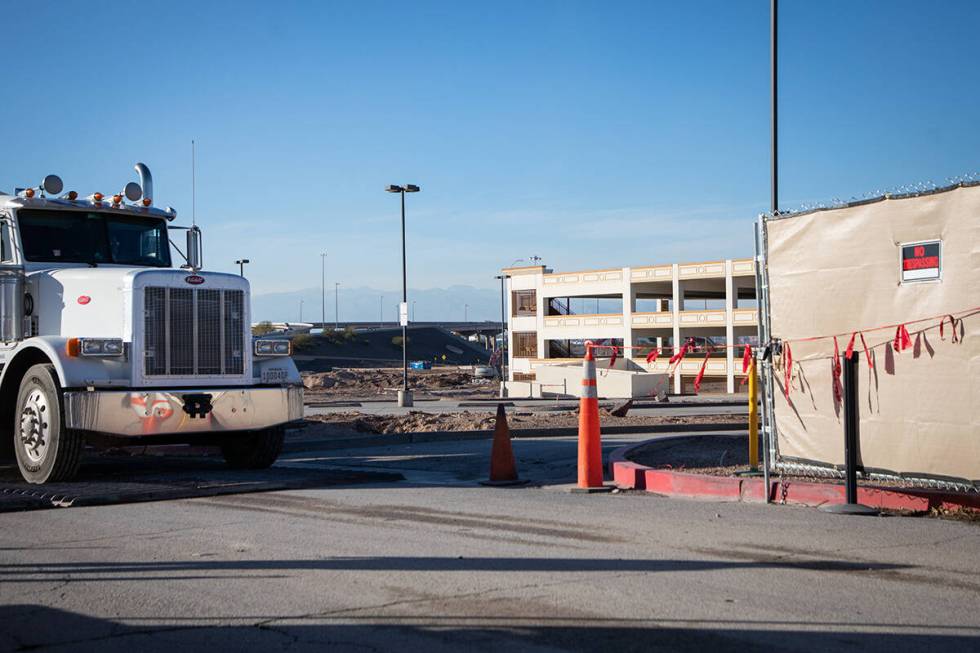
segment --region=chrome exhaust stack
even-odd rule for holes
[[[202,231],[195,225],[187,229],[186,239],[187,257],[187,267],[195,273],[200,270],[203,266]]]
[[[139,176],[142,195],[144,201],[149,200],[148,205],[152,203],[153,193],[153,187],[152,176],[148,168],[144,163],[137,162],[134,167]]]

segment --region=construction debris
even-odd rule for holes
[[[330,398],[368,398],[393,394],[402,384],[402,368],[337,368],[327,372],[315,372],[303,373],[303,382],[308,391],[306,397],[311,398],[322,392]],[[417,397],[426,396],[452,397],[456,396],[479,397],[495,396],[499,388],[499,381],[486,378],[475,378],[472,366],[454,367],[425,370],[413,370],[409,372],[411,385]]]
[[[457,412],[431,413],[422,411],[412,411],[406,415],[385,415],[369,414],[358,411],[345,411],[307,416],[308,429],[325,430],[331,433],[353,433],[392,434],[445,431],[450,432],[492,430],[495,422],[494,413],[465,411]],[[688,416],[670,416],[642,415],[620,418],[613,417],[607,409],[599,409],[604,426],[643,426],[672,424],[729,424],[746,420],[744,415],[725,414]],[[569,410],[556,412],[515,411],[508,414],[508,421],[512,429],[536,429],[575,428],[578,424],[578,411]]]
[[[617,417],[626,417],[627,413],[631,409],[633,405],[633,400],[629,398],[628,400],[616,407],[610,411],[610,415]]]

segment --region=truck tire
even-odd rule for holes
[[[29,483],[38,484],[70,480],[77,473],[84,439],[81,432],[64,428],[62,394],[54,367],[49,364],[38,364],[29,368],[21,381],[14,413],[13,435],[15,456],[22,476]]]
[[[231,467],[237,469],[265,469],[272,465],[277,459],[282,450],[285,431],[284,427],[278,426],[251,433],[242,433],[233,435],[222,441],[221,450],[227,464]]]

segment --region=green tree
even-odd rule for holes
[[[271,322],[267,321],[262,321],[252,327],[252,334],[256,336],[260,336],[265,335],[274,331],[275,330]]]

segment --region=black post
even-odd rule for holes
[[[850,504],[857,504],[857,452],[859,432],[859,418],[857,400],[857,356],[852,355],[851,359],[843,358],[843,400],[845,441],[844,445],[846,502]]]
[[[845,487],[846,502],[842,504],[834,504],[826,507],[825,511],[841,514],[868,515],[877,515],[878,510],[859,504],[857,498],[857,476],[860,418],[858,400],[858,356],[855,352],[849,360],[845,355],[841,360],[843,371],[843,389],[844,437]]]

